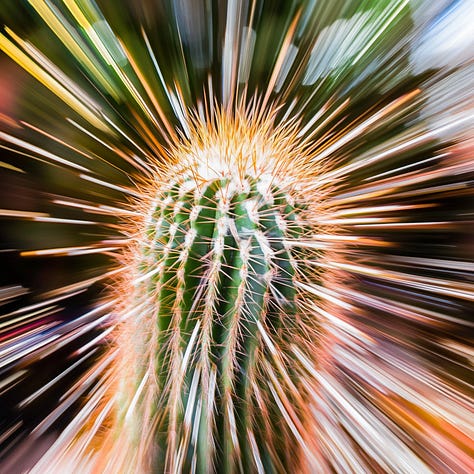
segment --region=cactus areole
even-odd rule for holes
[[[234,159],[230,154],[223,160],[204,160],[202,149],[183,165],[178,160],[174,172],[168,172],[156,187],[135,245],[131,252],[132,290],[127,296],[127,315],[121,337],[128,352],[119,394],[121,436],[127,435],[126,445],[134,447],[138,462],[147,461],[144,472],[289,472],[301,453],[303,427],[299,421],[304,391],[292,352],[302,334],[311,334],[300,301],[299,275],[302,271],[296,243],[306,235],[306,203],[293,178],[286,174],[280,157],[275,154],[259,163],[254,139],[247,151]],[[289,170],[292,162],[283,160]]]

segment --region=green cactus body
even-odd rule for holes
[[[272,472],[286,470],[285,459],[291,456],[291,447],[285,432],[289,428],[275,399],[280,386],[294,384],[291,369],[275,350],[271,340],[283,345],[290,334],[286,331],[294,322],[298,295],[294,283],[296,265],[287,241],[299,235],[298,210],[291,197],[275,185],[268,185],[258,178],[232,179],[217,178],[198,185],[193,179],[182,177],[159,192],[147,226],[145,239],[142,243],[135,294],[137,303],[135,345],[135,393],[141,393],[140,400],[134,404],[135,442],[139,444],[145,426],[150,426],[154,472]],[[267,371],[265,363],[277,365],[275,380],[257,380]],[[154,381],[154,393],[144,394],[140,387],[146,375]]]

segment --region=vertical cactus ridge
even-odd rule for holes
[[[138,308],[144,302],[152,313],[138,317],[139,334],[147,336],[147,342],[136,339],[135,395],[146,373],[155,381],[154,410],[143,399],[136,402],[132,432],[139,434],[141,426],[153,426],[155,453],[154,472],[250,472],[263,466],[265,472],[276,472],[276,464],[288,456],[283,416],[277,405],[264,408],[272,412],[276,423],[273,427],[266,426],[259,405],[275,397],[265,386],[255,392],[257,377],[265,370],[264,363],[272,360],[271,347],[266,345],[264,337],[284,340],[286,320],[294,318],[298,299],[294,282],[296,263],[286,243],[297,230],[297,210],[291,203],[293,199],[275,185],[268,186],[263,194],[258,178],[248,177],[237,182],[232,177],[213,179],[197,186],[190,177],[182,177],[158,191],[142,243],[135,294]],[[281,364],[279,378],[291,378],[290,372]],[[272,443],[259,442],[256,449],[257,439],[274,438]]]

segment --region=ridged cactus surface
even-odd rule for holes
[[[287,424],[272,394],[280,385],[296,385],[289,363],[276,354],[274,344],[285,345],[295,323],[297,292],[294,282],[297,264],[290,248],[290,240],[300,234],[298,205],[288,193],[263,179],[248,177],[236,179],[216,178],[197,185],[193,179],[183,178],[163,186],[153,204],[137,264],[136,304],[134,346],[136,366],[135,393],[141,394],[135,406],[130,428],[137,444],[143,441],[142,427],[152,426],[150,444],[154,453],[154,472],[172,471],[189,472],[250,472],[263,468],[265,472],[280,472],[291,467],[287,463],[292,456]],[[276,380],[262,380],[267,364],[275,365]],[[142,383],[149,385],[149,379],[154,379],[154,393],[139,389]],[[154,398],[151,406],[147,397]]]

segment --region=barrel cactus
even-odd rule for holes
[[[223,115],[211,129],[196,124],[192,138],[174,150],[175,162],[147,187],[148,202],[140,204],[144,217],[136,227],[134,243],[125,255],[129,272],[123,296],[124,317],[118,330],[120,361],[114,374],[117,384],[117,412],[110,439],[119,452],[113,457],[116,463],[122,451],[125,466],[140,465],[143,470],[157,472],[287,472],[299,456],[308,436],[303,425],[306,386],[299,370],[294,351],[300,351],[312,360],[316,344],[317,321],[307,300],[303,303],[305,279],[315,278],[308,268],[308,251],[298,247],[308,239],[314,224],[311,178],[302,174],[304,144],[298,143],[293,128],[271,127],[269,118],[255,122]],[[279,136],[274,143],[270,131]]]

